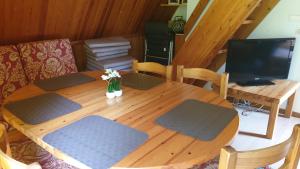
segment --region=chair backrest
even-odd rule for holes
[[[184,68],[184,66],[182,65],[178,65],[177,68],[177,81],[182,82],[184,78],[195,79],[211,82],[213,83],[214,90],[218,92],[222,98],[226,99],[227,95],[228,81],[229,76],[228,73],[219,74],[213,71],[207,69],[201,68]],[[214,87],[215,86],[217,86],[217,88]]]
[[[284,142],[280,144],[267,148],[257,150],[241,152],[235,151],[232,147],[227,147],[222,149],[220,158],[219,169],[254,169],[260,167],[266,166],[277,162],[285,158],[284,164],[282,165],[280,169],[296,169],[299,161],[300,151],[299,147],[300,145],[300,123],[294,127],[293,132],[290,138]]]
[[[171,65],[167,66],[162,65],[158,63],[152,62],[144,62],[140,63],[136,60],[134,60],[133,63],[133,70],[135,73],[142,72],[148,72],[158,74],[165,77],[169,80],[173,79],[172,78],[172,67]]]
[[[42,168],[39,164],[35,163],[28,165],[25,164],[15,160],[10,157],[11,155],[11,153],[8,139],[5,125],[4,125],[0,123],[0,139],[1,143],[0,156],[0,169],[42,169]]]

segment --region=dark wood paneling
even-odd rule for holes
[[[73,41],[99,37],[126,35],[131,35],[142,31],[144,23],[149,20],[160,21],[168,21],[176,10],[176,7],[161,7],[160,3],[166,3],[167,0],[0,0],[0,45],[7,44],[13,44],[21,42],[25,42],[38,40],[58,38],[69,38]]]
[[[133,35],[129,35],[124,37],[127,38],[130,42],[132,48],[129,51],[129,55],[133,57],[138,60],[143,61],[144,53],[144,36],[140,34],[137,34]]]

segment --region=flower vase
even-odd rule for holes
[[[116,97],[118,97],[122,96],[122,92],[123,93],[121,89],[121,82],[119,78],[115,79],[114,80],[114,92]]]
[[[114,83],[112,79],[111,81],[109,81],[107,88],[106,97],[110,99],[114,98],[115,96],[114,87]]]
[[[118,97],[122,96],[122,90],[117,90],[119,91],[114,91],[115,96]]]
[[[106,97],[109,99],[111,99],[115,97],[115,92],[106,92]]]

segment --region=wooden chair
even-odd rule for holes
[[[227,147],[222,149],[220,158],[219,169],[254,169],[260,167],[269,165],[277,162],[284,158],[285,158],[284,164],[282,165],[280,169],[296,169],[299,161],[300,151],[299,145],[300,147],[300,123],[294,127],[293,132],[290,138],[284,142],[280,144],[271,147],[258,150],[249,151],[243,152],[239,152],[235,150],[231,147]]]
[[[1,143],[0,156],[0,169],[42,169],[42,167],[37,163],[33,163],[29,165],[27,165],[18,161],[15,160],[10,157],[11,156],[11,152],[9,143],[8,139],[5,125],[4,125],[0,123],[0,139]],[[4,153],[5,152],[7,153]]]
[[[142,72],[148,72],[158,74],[165,77],[169,80],[173,79],[172,78],[172,67],[171,65],[167,66],[162,65],[158,63],[152,62],[146,62],[140,63],[136,60],[134,60],[133,63],[133,70],[135,73]]]
[[[218,92],[222,98],[226,99],[227,95],[227,91],[229,75],[227,74],[229,73],[225,73],[221,75],[217,73],[207,69],[199,68],[184,68],[184,66],[182,65],[178,65],[177,68],[177,81],[182,82],[184,78],[196,79],[206,81],[212,82],[214,91]]]

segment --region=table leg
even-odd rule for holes
[[[273,102],[271,106],[271,108],[269,116],[268,125],[267,127],[266,138],[271,139],[272,139],[275,127],[276,127],[276,125],[279,109],[279,103],[277,103]]]
[[[295,97],[296,92],[292,94],[288,99],[287,106],[285,112],[285,116],[286,118],[290,118],[292,114],[292,110]]]

